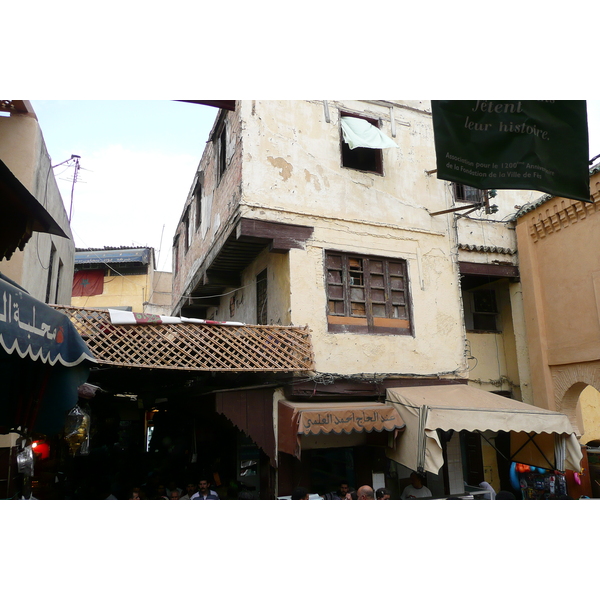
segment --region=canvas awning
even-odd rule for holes
[[[1,159],[0,161],[0,205],[3,209],[3,214],[0,223],[0,259],[4,258],[9,259],[17,249],[23,250],[26,244],[31,237],[33,231],[51,234],[65,238],[69,237],[57,223],[51,215],[17,178]]]
[[[461,384],[451,385],[393,388],[387,390],[387,403],[394,406],[406,424],[406,431],[396,441],[394,448],[388,451],[388,457],[414,470],[424,470],[437,474],[443,463],[442,446],[437,431],[484,431],[526,432],[532,434],[554,434],[556,468],[562,471],[566,468],[578,471],[582,456],[573,425],[565,414],[546,410]]]
[[[278,430],[279,450],[300,457],[300,436],[308,435],[366,433],[402,430],[405,426],[403,420],[393,406],[378,402],[349,402],[303,403],[280,400],[278,414]]]

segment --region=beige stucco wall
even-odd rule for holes
[[[54,244],[55,251],[49,299],[49,303],[70,304],[73,273],[74,245],[66,211],[52,171],[51,163],[37,119],[31,108],[30,113],[20,114],[14,113],[7,117],[0,117],[0,158],[28,190],[52,216],[69,238],[34,232],[23,251],[17,250],[10,260],[0,260],[0,271],[26,289],[33,297],[44,302],[46,298],[51,249]]]
[[[341,167],[339,110],[344,110],[380,119],[383,131],[392,138],[389,108],[358,101],[328,103],[330,123],[326,122],[323,102],[254,102],[242,104],[244,157],[240,213],[243,217],[276,221],[313,227],[314,231],[304,250],[290,250],[289,255],[291,305],[290,320],[296,325],[307,325],[311,328],[317,371],[345,374],[368,372],[423,375],[455,372],[464,368],[464,340],[456,263],[452,250],[453,238],[449,231],[449,217],[430,217],[429,212],[444,208],[446,190],[442,183],[424,173],[435,166],[433,136],[427,102],[414,102],[407,108],[394,108],[397,148],[384,150],[384,176]],[[332,333],[327,332],[324,251],[329,249],[376,256],[403,258],[407,260],[415,336]]]
[[[220,306],[209,310],[207,314],[208,319],[252,323],[256,323],[257,317],[256,276],[267,268],[267,286],[268,292],[267,315],[268,324],[279,325],[292,325],[290,314],[290,279],[289,260],[287,254],[270,253],[265,249],[242,274],[240,287],[229,291],[225,292],[221,299]]]

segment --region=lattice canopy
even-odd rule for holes
[[[314,359],[309,329],[289,326],[254,325],[181,324],[117,325],[111,323],[108,310],[79,308],[68,306],[53,306],[58,310],[67,314],[94,355],[99,364],[127,367],[195,371],[240,372],[302,372],[314,370]]]

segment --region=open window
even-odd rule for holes
[[[342,167],[344,167],[383,175],[383,148],[397,147],[397,144],[380,130],[378,120],[343,112],[340,115]]]
[[[195,213],[195,225],[196,231],[200,227],[202,220],[202,179],[199,177],[195,187],[193,197],[194,195]]]
[[[178,233],[174,238],[172,255],[173,257],[173,271],[176,275],[179,270],[179,243],[180,237]]]
[[[373,333],[412,335],[411,315],[406,262],[400,259],[353,255],[331,251],[326,253],[327,308],[328,330],[334,332]]]
[[[257,275],[256,280],[257,310],[257,324],[262,325],[268,324],[267,301],[267,268]]]
[[[452,182],[453,192],[454,198],[456,202],[461,202],[475,204],[485,204],[487,200],[487,193],[486,191],[456,182]]]
[[[190,210],[189,204],[185,211],[182,221],[184,232],[184,250],[186,253],[190,246],[191,242],[191,235]]]
[[[227,165],[226,147],[227,135],[226,125],[223,121],[222,127],[217,139],[217,153],[218,165],[217,163],[218,181],[220,181],[226,169]]]

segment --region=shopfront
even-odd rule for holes
[[[405,431],[396,438],[394,446],[386,452],[389,458],[411,470],[430,474],[433,480],[439,479],[438,496],[459,494],[469,476],[466,468],[467,442],[476,434],[486,446],[493,448],[498,456],[497,469],[501,470],[498,479],[504,482],[504,489],[509,483],[517,496],[525,498],[557,496],[560,491],[557,483],[568,468],[579,472],[582,458],[582,452],[573,427],[566,415],[532,406],[483,391],[468,385],[449,385],[387,389],[386,404],[396,409],[406,425]],[[528,487],[545,485],[549,476],[555,476],[553,491],[537,495],[527,492]],[[525,465],[529,474],[538,473],[541,477],[515,476],[519,465]]]
[[[277,406],[277,431],[279,464],[278,477],[278,496],[289,495],[296,486],[304,486],[315,494],[323,494],[335,490],[341,481],[346,481],[355,489],[362,485],[383,486],[386,461],[385,451],[404,428],[404,422],[394,408],[383,403],[358,400],[354,401],[343,400],[328,402],[294,402],[280,399]]]

